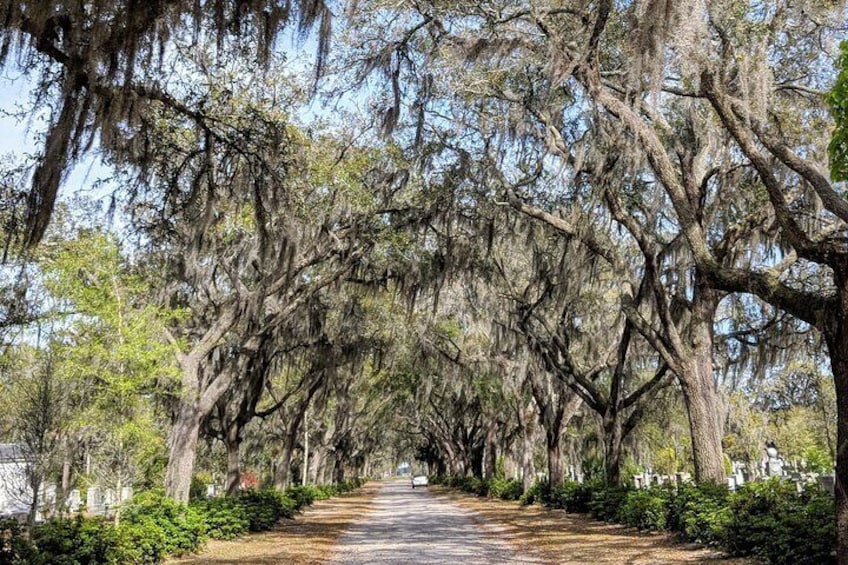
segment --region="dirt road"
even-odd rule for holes
[[[518,552],[512,546],[498,537],[497,526],[482,527],[474,513],[453,503],[445,497],[435,497],[425,488],[412,489],[408,480],[383,483],[375,498],[372,509],[337,540],[337,548],[330,562],[334,565],[395,564],[449,564],[542,563]]]
[[[282,521],[274,530],[227,542],[211,541],[201,554],[170,561],[170,565],[285,565],[492,564],[537,563],[564,565],[691,565],[696,564],[747,565],[752,562],[742,559],[727,559],[717,552],[681,544],[669,535],[643,533],[621,526],[594,521],[590,517],[534,506],[521,508],[517,503],[484,499],[438,487],[412,489],[408,480],[390,480],[370,483],[358,491],[316,504],[294,520]]]

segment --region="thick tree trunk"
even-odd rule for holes
[[[336,456],[334,461],[333,478],[333,482],[338,484],[344,482],[345,478],[345,462],[343,457]]]
[[[622,455],[621,457],[623,434],[622,425],[620,413],[615,412],[605,415],[604,419],[605,477],[606,484],[610,486],[619,486],[621,481],[620,472],[621,474]]]
[[[718,291],[708,286],[701,276],[697,279],[690,325],[691,355],[689,359],[683,360],[682,374],[678,374],[682,389],[690,427],[696,481],[722,484],[726,481],[722,445],[723,429],[721,417],[721,406],[713,373],[713,323],[719,299]]]
[[[497,470],[497,435],[498,427],[496,423],[490,425],[487,431],[485,453],[484,472],[485,478],[491,478],[495,477]]]
[[[534,445],[533,442],[533,427],[528,425],[524,430],[521,454],[523,487],[525,491],[531,487],[535,481],[535,470],[533,452]]]
[[[830,357],[835,386],[837,410],[837,439],[835,489],[837,545],[837,565],[848,565],[848,273],[835,270],[839,301],[838,312],[831,313],[828,326],[824,330]]]
[[[227,461],[226,491],[228,495],[233,495],[239,490],[240,482],[240,460],[241,426],[234,422],[228,428],[226,437]]]
[[[848,317],[842,317],[838,334],[833,340],[828,340],[835,385],[837,408],[837,439],[835,488],[837,543],[837,564],[842,565],[848,565],[848,332],[842,325],[848,321]]]
[[[562,485],[564,480],[564,471],[563,467],[560,434],[547,434],[547,446],[548,483],[552,488]]]
[[[169,434],[168,440],[169,457],[166,472],[165,487],[168,496],[179,502],[188,503],[190,487],[196,456],[197,446],[202,417],[197,409],[192,405],[183,403]]]
[[[706,375],[703,369],[694,368],[681,382],[684,400],[688,415],[694,462],[695,477],[697,482],[709,482],[721,484],[725,481],[725,473],[723,453],[721,444],[722,434],[722,427],[719,415],[720,407],[711,369]]]
[[[277,471],[274,480],[275,487],[279,489],[284,489],[289,486],[292,459],[296,445],[298,435],[305,410],[305,403],[303,409],[298,409],[297,413],[290,419],[284,440],[283,450],[277,467]]]
[[[470,461],[468,461],[468,467],[470,469],[473,476],[479,478],[483,478],[483,464],[484,442],[480,442],[479,445],[475,445],[471,447],[470,456]]]

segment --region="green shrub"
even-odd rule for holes
[[[590,500],[588,504],[591,515],[600,520],[613,522],[620,521],[620,512],[625,500],[631,489],[627,487],[615,487],[598,488],[592,492]]]
[[[215,481],[213,479],[211,473],[198,473],[192,476],[189,492],[189,500],[192,501],[206,498],[207,486]]]
[[[36,557],[35,553],[35,549],[29,541],[24,535],[24,530],[21,524],[15,519],[6,519],[0,518],[0,563],[11,565],[25,565],[34,562]]]
[[[446,482],[447,486],[478,495],[478,496],[485,497],[489,495],[490,481],[476,477],[460,476],[453,476],[448,478]]]
[[[143,562],[154,563],[164,555],[179,555],[197,551],[206,540],[206,526],[202,515],[193,507],[187,507],[174,501],[158,490],[138,494],[123,510],[121,526],[134,543],[143,548],[139,557]]]
[[[290,487],[285,491],[285,495],[290,498],[295,502],[295,510],[299,511],[303,508],[312,505],[316,498],[316,489],[311,486],[305,486],[299,485]]]
[[[668,520],[669,508],[668,502],[673,494],[669,488],[654,487],[646,490],[634,490],[627,492],[623,503],[619,511],[619,519],[623,524],[643,530],[657,531],[666,529]]]
[[[553,508],[559,508],[574,513],[586,513],[590,509],[589,505],[593,492],[601,487],[592,483],[579,483],[575,481],[566,481],[558,487],[551,489],[546,505]]]
[[[294,517],[296,502],[281,492],[273,489],[251,490],[240,492],[237,498],[242,506],[249,521],[249,530],[253,532],[265,531],[270,529],[282,518],[290,518]]]
[[[729,517],[728,508],[728,500],[729,492],[726,486],[704,483],[699,485],[683,484],[677,487],[677,492],[668,500],[668,514],[667,523],[668,529],[679,532],[685,540],[710,545],[716,545],[720,542]]]
[[[518,500],[523,493],[523,486],[522,482],[516,479],[509,480],[501,478],[493,478],[488,483],[488,496],[505,500]]]
[[[207,536],[213,539],[226,540],[233,539],[247,533],[249,529],[250,521],[246,510],[238,497],[223,497],[195,501],[191,505],[201,516],[206,526]]]
[[[129,548],[126,540],[112,524],[98,518],[84,518],[80,515],[73,519],[62,518],[50,520],[33,528],[32,541],[37,549],[35,553],[30,555],[30,563],[40,565],[118,565],[129,562],[128,552]]]
[[[537,481],[520,496],[519,501],[523,506],[531,505],[539,502],[540,504],[543,500],[545,492],[549,491],[547,481]]]
[[[815,491],[797,493],[794,484],[774,479],[765,483],[751,483],[744,486],[730,497],[728,521],[721,540],[723,546],[730,554],[742,556],[752,555],[778,565],[791,564],[807,565],[835,563],[835,511],[834,500],[830,495]]]

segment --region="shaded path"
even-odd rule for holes
[[[483,528],[475,514],[453,503],[444,497],[433,496],[426,488],[412,489],[408,480],[398,481],[394,480],[382,484],[373,503],[373,508],[338,539],[336,551],[331,560],[332,565],[399,564],[452,564],[541,563],[516,552],[512,546],[497,537],[495,528],[491,526]]]
[[[271,531],[231,541],[211,541],[201,554],[168,561],[169,565],[280,565],[437,564],[485,564],[536,563],[564,565],[749,565],[755,561],[726,558],[716,551],[680,544],[666,534],[647,534],[621,526],[597,522],[588,517],[535,506],[521,507],[517,503],[485,499],[439,487],[412,490],[408,481],[371,482],[361,489],[334,499],[318,502],[294,520],[284,520]]]

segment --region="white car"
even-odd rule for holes
[[[423,486],[428,486],[428,477],[425,475],[417,475],[412,478],[412,488]]]

